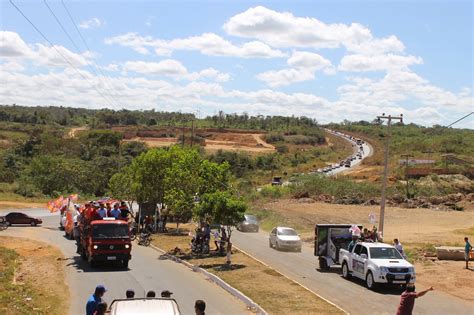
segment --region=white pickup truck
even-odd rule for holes
[[[414,282],[416,278],[414,266],[404,259],[394,246],[382,243],[358,242],[353,248],[352,253],[345,249],[340,249],[339,256],[339,261],[342,266],[342,274],[344,278],[348,279],[352,276],[365,280],[366,284],[369,289],[374,289],[379,284],[394,284],[405,285],[409,282]]]

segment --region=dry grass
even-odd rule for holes
[[[277,272],[254,260],[250,257],[235,249],[233,251],[231,268],[227,268],[225,264],[227,258],[219,256],[215,253],[200,257],[190,255],[190,245],[191,238],[185,231],[182,235],[161,234],[154,236],[153,243],[160,248],[169,251],[178,246],[184,253],[178,256],[193,264],[197,265],[216,275],[249,297],[271,314],[341,314],[342,312],[330,304],[305,289],[299,285],[289,280]],[[183,226],[183,230],[188,231],[193,228],[191,225]],[[211,250],[215,248],[211,240]]]
[[[2,287],[0,295],[2,303],[8,301],[8,309],[0,309],[0,314],[63,314],[68,313],[69,303],[69,291],[65,281],[63,257],[59,249],[48,245],[44,243],[22,238],[6,237],[0,237],[1,261],[0,266],[2,274],[7,269],[7,274],[2,280],[1,285]],[[13,267],[14,272],[8,272],[8,269],[12,270]]]

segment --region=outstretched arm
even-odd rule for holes
[[[422,296],[426,294],[428,292],[434,290],[434,288],[432,287],[429,288],[423,291],[418,292],[416,298],[417,296],[417,298]]]

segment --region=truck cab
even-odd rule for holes
[[[80,253],[83,259],[87,260],[93,267],[97,261],[117,261],[121,263],[124,268],[128,268],[128,264],[131,257],[131,247],[132,247],[129,228],[127,222],[120,220],[116,220],[113,218],[105,218],[102,220],[95,220],[84,226],[81,235],[81,248]]]
[[[383,243],[359,242],[353,248],[351,252],[343,248],[339,252],[339,261],[342,266],[342,274],[344,278],[348,279],[352,276],[365,280],[366,284],[369,289],[374,289],[379,284],[392,284],[405,285],[410,282],[414,282],[416,278],[415,271],[413,265],[406,261],[394,246]]]

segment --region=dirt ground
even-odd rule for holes
[[[59,249],[48,245],[44,243],[22,238],[6,237],[0,236],[0,247],[3,247],[14,250],[21,258],[19,269],[15,271],[14,283],[18,285],[25,284],[32,287],[34,293],[31,298],[35,300],[34,302],[38,309],[37,314],[67,314],[69,307],[69,287],[65,284],[64,263],[64,259]]]
[[[472,203],[467,206],[465,211],[443,211],[423,208],[411,209],[392,207],[386,208],[384,224],[385,228],[384,239],[389,242],[397,237],[406,248],[421,244],[428,244],[436,246],[444,245],[463,246],[463,237],[467,236],[474,240],[474,207]],[[278,220],[284,222],[300,231],[304,239],[310,242],[314,237],[314,226],[318,223],[358,223],[370,228],[373,224],[369,223],[369,216],[372,212],[379,218],[379,207],[328,204],[324,203],[302,203],[297,200],[282,200],[265,204],[261,207],[274,211],[278,214]],[[466,299],[473,299],[472,295],[466,292],[474,292],[474,262],[472,271],[463,269],[463,262],[441,261],[429,262],[417,263],[417,281],[424,286],[432,285],[445,292]]]
[[[245,151],[251,153],[270,153],[275,151],[275,147],[272,145],[267,143],[261,138],[262,134],[249,134],[225,132],[221,133],[216,132],[212,133],[206,133],[204,150],[209,151],[225,150],[230,151]],[[132,141],[142,141],[150,147],[163,147],[172,145],[177,143],[178,139],[174,137],[136,137],[129,139],[124,139],[123,142]]]
[[[226,257],[217,256],[215,252],[211,252],[211,255],[199,256],[192,256],[189,254],[191,237],[187,235],[187,232],[194,229],[194,226],[189,224],[179,225],[183,235],[158,234],[153,236],[153,243],[164,250],[169,251],[177,246],[185,253],[177,255],[193,264],[199,266],[216,275],[249,297],[271,314],[341,314],[342,312],[330,304],[310,292],[299,285],[289,280],[277,272],[256,261],[239,251],[234,249],[232,257],[232,267],[227,269],[225,263]],[[175,224],[171,224],[167,226],[170,232],[174,232]],[[211,242],[211,251],[215,249],[214,243]]]

